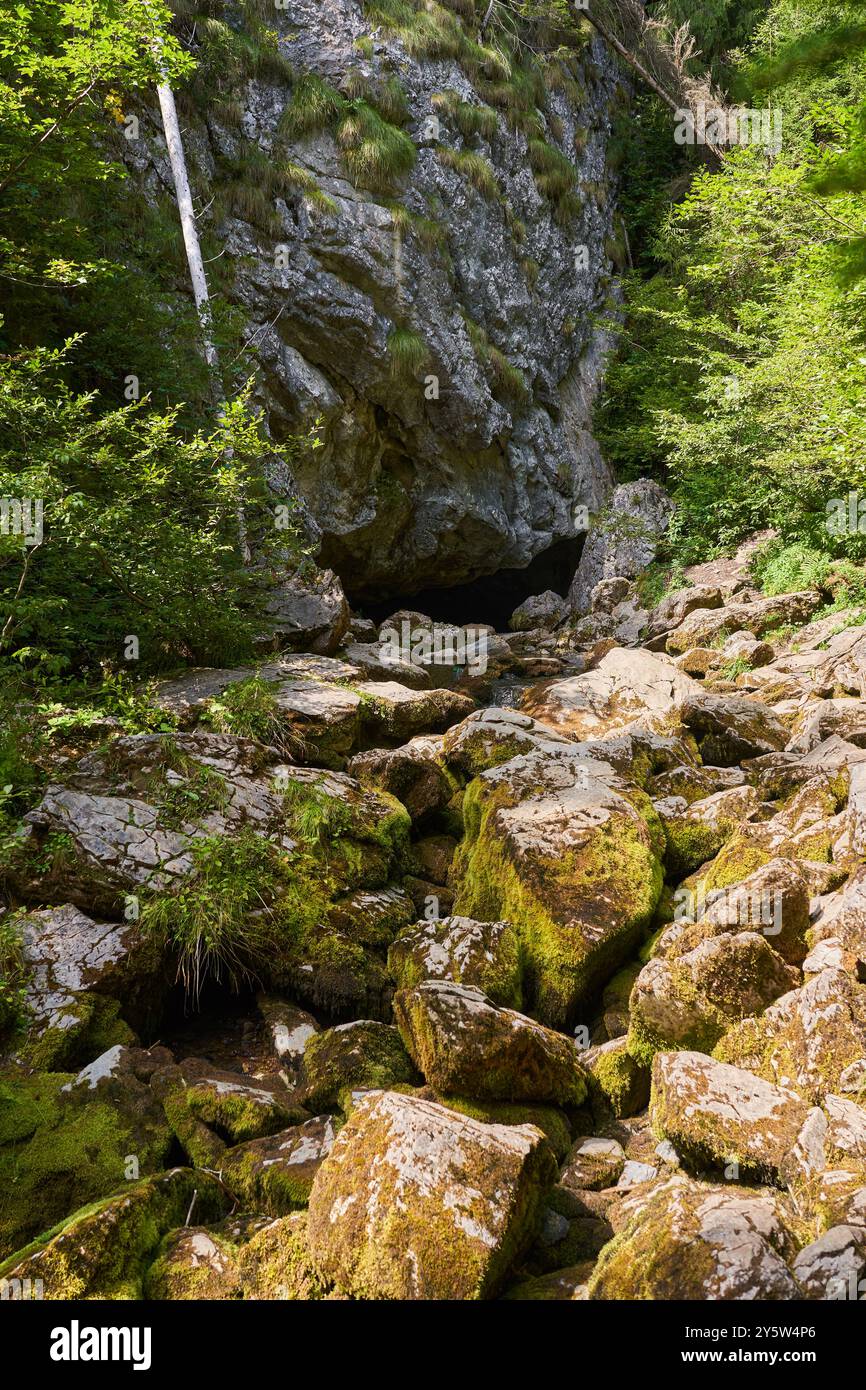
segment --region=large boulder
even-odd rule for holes
[[[710,936],[682,954],[652,958],[637,977],[630,1001],[629,1052],[645,1065],[659,1048],[676,1047],[710,1051],[735,1022],[758,1012],[799,983],[799,977],[770,946],[765,938],[751,931]]]
[[[336,651],[349,628],[350,616],[347,600],[339,577],[332,571],[304,565],[294,574],[271,588],[266,606],[265,629],[261,640],[263,644],[329,655]]]
[[[156,1023],[169,986],[158,945],[143,934],[137,922],[111,923],[98,922],[70,904],[59,907],[31,911],[18,920],[26,976],[27,1035],[21,1051],[31,1063],[49,1071],[81,1063],[113,1042],[129,1042],[132,1034],[120,1011],[140,1027]]]
[[[657,1054],[653,1062],[651,1110],[654,1130],[699,1170],[727,1170],[725,1176],[783,1184],[782,1171],[791,1149],[796,1145],[811,1113],[808,1105],[797,1097],[747,1071],[715,1061],[701,1053],[683,1051]]]
[[[651,728],[669,721],[675,705],[693,695],[700,695],[701,687],[665,657],[642,650],[616,647],[606,653],[592,671],[529,690],[523,701],[523,709],[535,719],[574,739],[594,739],[638,728]]]
[[[568,613],[568,606],[561,596],[551,589],[538,595],[531,596],[515,609],[509,620],[509,629],[514,632],[529,631],[540,629],[553,629]]]
[[[588,1297],[592,1300],[785,1300],[799,1298],[798,1286],[786,1263],[794,1256],[794,1244],[783,1221],[778,1202],[773,1196],[741,1189],[698,1184],[680,1175],[634,1199],[628,1223],[604,1249],[589,1282]]]
[[[308,1039],[304,1055],[299,1095],[305,1105],[313,1111],[337,1109],[346,1093],[358,1088],[380,1088],[414,1085],[419,1079],[396,1028],[374,1020],[357,1020],[322,1032]]]
[[[0,1073],[0,1260],[83,1205],[129,1185],[130,1179],[160,1171],[170,1156],[173,1138],[161,1106],[148,1084],[152,1069],[163,1063],[167,1055],[114,1046],[79,1074],[36,1072],[14,1066]]]
[[[466,790],[463,806],[466,834],[453,870],[457,891],[454,912],[481,920],[510,920],[520,933],[527,967],[524,996],[529,1009],[551,1027],[575,1026],[579,1009],[628,956],[651,917],[661,889],[662,830],[647,801],[607,763],[559,745],[555,754],[546,749],[518,756],[479,775]]]
[[[609,506],[588,535],[569,593],[569,603],[573,611],[579,614],[588,612],[591,592],[600,581],[616,576],[635,578],[651,563],[664,536],[674,508],[670,497],[658,484],[647,478],[617,486],[611,497]]]
[[[280,1216],[306,1205],[315,1175],[332,1147],[337,1131],[333,1116],[325,1115],[316,1117],[276,1134],[230,1148],[222,1157],[220,1163],[221,1178],[228,1190],[235,1194],[246,1209]]]
[[[481,1123],[430,1101],[393,1092],[375,1092],[360,1100],[314,1180],[309,1207],[309,1246],[316,1267],[340,1292],[358,1298],[397,1299],[476,1299],[494,1294],[535,1233],[545,1191],[556,1178],[556,1162],[541,1132],[530,1125],[509,1126]]]
[[[866,1077],[866,988],[842,970],[829,968],[810,979],[802,988],[785,994],[759,1016],[748,1018],[733,1027],[717,1045],[713,1054],[720,1060],[744,1067],[765,1079],[798,1093],[812,1104],[820,1104],[828,1092],[849,1096],[860,1094]]]
[[[388,967],[399,989],[406,989],[427,981],[448,980],[480,989],[495,1004],[519,1008],[522,1001],[522,967],[519,936],[515,928],[508,922],[481,923],[459,916],[432,922],[421,922],[402,930],[388,951]]]
[[[563,1105],[580,1105],[586,1096],[586,1080],[574,1041],[510,1009],[497,1008],[479,989],[453,983],[429,981],[412,989],[399,991],[394,998],[395,1017],[403,1039],[418,1068],[437,1092],[491,1099],[547,1101]]]
[[[184,1224],[194,1206],[199,1221],[218,1220],[225,1212],[229,1202],[217,1178],[200,1170],[177,1168],[129,1185],[127,1191],[85,1207],[70,1217],[59,1230],[50,1230],[0,1266],[0,1279],[41,1280],[45,1300],[113,1299],[142,1299],[144,1274],[165,1233]]]

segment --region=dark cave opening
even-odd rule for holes
[[[354,598],[350,591],[348,596],[353,608],[380,623],[400,608],[421,612],[437,621],[458,624],[491,624],[499,631],[506,631],[510,614],[528,597],[550,590],[566,597],[580,558],[585,537],[581,535],[560,540],[538,555],[523,569],[505,569],[450,588],[429,588],[406,594],[395,594],[386,599],[374,602]]]

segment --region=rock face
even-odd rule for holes
[[[478,19],[469,21],[465,7],[436,8],[443,37],[428,57],[422,17],[410,6],[396,22],[355,0],[286,0],[267,17],[281,56],[307,83],[293,96],[288,77],[252,74],[229,94],[242,114],[231,124],[210,101],[206,123],[190,121],[184,133],[202,185],[220,195],[204,217],[235,263],[234,293],[265,373],[264,400],[276,438],[321,420],[321,444],[282,491],[298,489],[322,538],[322,560],[338,572],[351,592],[367,595],[454,583],[506,566],[521,567],[556,540],[586,529],[576,508],[596,512],[610,486],[608,471],[588,430],[589,406],[601,372],[601,341],[592,321],[611,279],[613,202],[598,190],[611,184],[604,154],[618,82],[614,61],[599,39],[591,39],[546,96],[536,74],[479,48]],[[171,187],[164,147],[158,140],[141,154],[130,146],[126,160],[150,198]],[[244,198],[244,162],[289,168],[265,199]],[[386,176],[364,162],[384,119],[401,168]],[[322,121],[310,120],[304,99],[312,78],[327,82],[334,95]],[[348,120],[366,117],[367,151]],[[551,196],[550,165],[555,165],[562,193]],[[246,179],[260,182],[256,164]]]
[[[309,1235],[311,1255],[322,1274],[343,1293],[359,1298],[422,1299],[472,1299],[494,1293],[507,1268],[533,1236],[544,1191],[556,1174],[554,1159],[540,1131],[529,1125],[485,1125],[427,1101],[391,1092],[373,1093],[358,1104],[317,1175],[310,1198]]]
[[[621,485],[614,490],[601,525],[594,528],[586,543],[568,597],[573,611],[581,615],[589,610],[591,597],[598,583],[615,578],[633,579],[655,558],[659,542],[663,537],[673,510],[673,503],[663,488],[649,479]]]

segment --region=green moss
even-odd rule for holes
[[[304,1052],[303,1079],[300,1095],[303,1104],[314,1113],[338,1109],[342,1092],[352,1089],[392,1089],[401,1085],[415,1086],[421,1081],[396,1028],[377,1021],[362,1020],[319,1033],[309,1039]]]
[[[134,1032],[120,1016],[120,1001],[93,993],[83,993],[65,1010],[63,1016],[63,1026],[53,1026],[40,1033],[34,1031],[23,1043],[19,1050],[20,1057],[34,1068],[45,1071],[55,1071],[78,1066],[118,1044],[133,1045],[138,1041]]]
[[[568,1121],[564,1113],[556,1107],[548,1105],[536,1105],[504,1101],[480,1101],[461,1096],[444,1096],[436,1095],[437,1102],[448,1108],[485,1123],[516,1126],[525,1124],[534,1125],[545,1134],[559,1162],[563,1162],[570,1152],[573,1140]]]
[[[169,1128],[158,1123],[153,1115],[141,1117],[117,1104],[88,1096],[83,1099],[62,1094],[62,1087],[74,1078],[66,1073],[28,1074],[11,1069],[0,1076],[0,1259],[78,1206],[125,1186],[128,1156],[135,1155],[140,1170],[159,1170],[169,1154]]]
[[[30,972],[24,959],[21,920],[19,914],[10,914],[0,919],[0,1043],[6,1042],[24,1029],[27,1015],[26,1000],[26,990]]]
[[[649,1073],[645,1065],[625,1048],[602,1053],[593,1063],[591,1069],[591,1092],[598,1090],[605,1104],[618,1119],[634,1115],[647,1101],[649,1094]]]
[[[127,1191],[86,1206],[0,1265],[0,1277],[41,1277],[46,1300],[66,1300],[86,1298],[141,1299],[146,1269],[166,1230],[183,1225],[195,1193],[197,1212],[206,1219],[223,1215],[225,1198],[218,1183],[206,1174],[186,1169],[177,1169],[130,1185]]]
[[[582,847],[556,859],[537,861],[519,876],[496,832],[493,820],[498,803],[496,796],[487,799],[483,782],[479,778],[466,789],[464,804],[466,836],[455,863],[455,879],[459,884],[454,912],[481,920],[509,920],[516,926],[523,944],[527,969],[527,993],[539,1018],[555,1027],[569,1027],[577,1008],[630,953],[651,916],[662,887],[662,870],[653,854],[647,832],[626,816],[612,816]]]
[[[240,1252],[239,1261],[245,1297],[266,1300],[310,1301],[325,1298],[328,1288],[320,1277],[310,1255],[307,1239],[307,1213],[297,1212],[269,1224],[253,1236]]]
[[[670,876],[676,883],[715,856],[730,837],[735,833],[738,822],[734,820],[720,820],[711,825],[681,817],[664,819],[664,832],[666,840],[665,863]]]
[[[238,1262],[239,1245],[215,1230],[206,1230],[200,1227],[186,1227],[169,1232],[163,1239],[153,1262],[148,1268],[144,1283],[144,1297],[148,1300],[173,1301],[237,1299],[241,1297],[241,1283]],[[207,1254],[203,1255],[196,1246],[205,1246]]]

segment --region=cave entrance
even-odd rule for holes
[[[348,595],[353,608],[379,623],[402,607],[421,612],[439,622],[458,625],[473,624],[490,624],[498,631],[505,631],[511,614],[525,599],[548,590],[566,596],[579,561],[584,539],[583,535],[560,540],[538,555],[523,569],[505,569],[450,588],[429,588],[410,593],[395,594],[386,599],[371,603]]]

